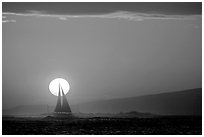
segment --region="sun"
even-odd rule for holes
[[[63,90],[63,91],[65,95],[69,92],[70,88],[70,85],[69,84],[65,79],[61,78],[55,78],[55,79],[51,81],[49,85],[49,89],[52,94],[56,96],[58,96],[59,90],[59,84]],[[62,92],[61,95],[62,97]]]

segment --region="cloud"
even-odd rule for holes
[[[29,13],[19,13],[5,12],[1,13],[5,16],[18,16],[31,17],[46,18],[44,17],[51,18],[55,18],[60,20],[65,21],[72,18],[92,18],[111,19],[120,19],[132,21],[136,21],[153,20],[193,20],[197,18],[201,18],[201,15],[173,15],[157,14],[141,13],[125,11],[118,11],[110,13],[104,14],[100,14],[82,15],[73,15],[69,14],[65,15],[52,14],[48,14],[44,11],[37,11],[31,10],[27,12]]]
[[[34,10],[27,10],[28,13],[39,14],[46,14],[46,11],[41,11],[43,10],[38,11]]]
[[[67,20],[67,18],[65,17],[59,17],[60,20]]]
[[[16,20],[2,20],[2,23],[5,23],[16,22]]]

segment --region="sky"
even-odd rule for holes
[[[67,96],[69,104],[75,104],[99,100],[130,97],[196,88],[202,88],[202,26],[201,3],[10,3],[2,2],[2,9],[2,97],[3,109],[21,105],[45,104],[52,105],[56,104],[57,98],[49,92],[48,87],[49,83],[55,78],[61,77],[67,80],[70,84],[71,89]]]

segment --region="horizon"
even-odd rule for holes
[[[125,98],[116,98],[103,100],[99,100],[87,102],[85,102],[77,104],[71,104],[70,107],[72,111],[73,114],[81,113],[94,114],[100,113],[101,114],[105,114],[107,113],[112,114],[133,112],[145,113],[149,113],[155,115],[199,115],[197,116],[202,115],[202,88],[198,88],[194,89],[190,89],[182,91],[174,91],[165,93],[161,93],[145,95]],[[9,115],[13,116],[36,115],[36,116],[41,115],[46,113],[50,113],[51,114],[56,109],[56,105],[40,104],[33,104],[31,105],[24,105],[16,106],[11,108],[7,108],[2,110],[2,114],[6,116]],[[160,104],[164,101],[161,100],[165,100],[166,103],[163,105]],[[147,100],[150,100],[150,103],[146,103]],[[108,109],[105,106],[109,105]],[[138,106],[138,103],[142,105]],[[118,108],[118,105],[122,107]],[[111,111],[109,108],[111,105]],[[130,104],[135,104],[131,106]],[[162,108],[165,106],[165,109]],[[172,100],[174,100],[173,104]],[[180,111],[177,110],[180,109]],[[149,105],[152,104],[154,105]],[[178,104],[180,105],[175,105]]]

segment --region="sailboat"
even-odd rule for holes
[[[71,112],[71,110],[66,97],[62,88],[59,83],[59,91],[58,95],[57,104],[54,111],[56,113],[70,114]],[[62,97],[61,95],[62,92]]]

